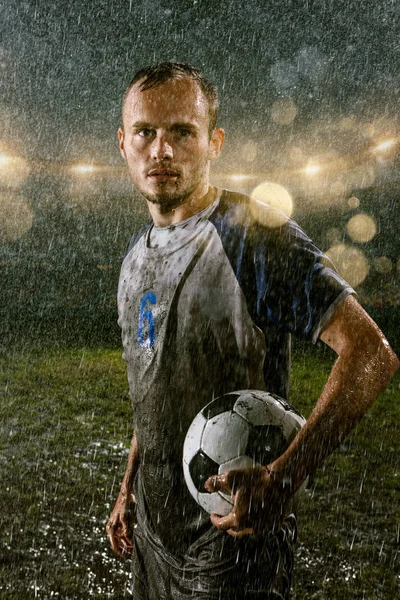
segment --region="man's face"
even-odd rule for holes
[[[172,209],[191,197],[207,191],[209,172],[209,161],[217,156],[221,145],[215,138],[215,133],[209,138],[209,127],[208,104],[197,83],[188,78],[171,81],[143,92],[138,85],[134,86],[127,97],[123,112],[123,129],[118,132],[121,153],[126,161],[131,178],[134,184],[147,200],[165,209]]]

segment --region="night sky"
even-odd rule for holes
[[[1,150],[34,158],[61,161],[89,161],[120,165],[115,133],[119,123],[121,95],[136,69],[158,60],[186,61],[201,68],[217,86],[221,101],[221,124],[227,131],[227,144],[219,168],[263,171],[283,164],[289,168],[316,157],[328,159],[348,153],[357,153],[384,137],[398,135],[400,4],[389,0],[350,2],[339,0],[291,2],[256,0],[240,1],[178,0],[97,0],[92,2],[51,0],[24,1],[6,0],[2,3],[0,49],[1,93],[0,106]],[[244,166],[241,153],[245,144],[254,145],[253,159]]]

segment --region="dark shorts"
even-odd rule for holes
[[[241,600],[254,598],[266,600],[286,600],[289,596],[293,565],[293,553],[297,529],[295,515],[290,515],[279,533],[260,538],[248,537],[237,540],[227,534],[212,527],[187,549],[186,553],[178,559],[162,548],[156,539],[138,525],[135,527],[133,561],[133,600]]]

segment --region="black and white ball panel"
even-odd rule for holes
[[[297,433],[305,425],[305,419],[299,412],[286,401],[274,394],[264,392],[245,390],[234,404],[234,410],[255,426],[266,425],[274,425],[283,431],[284,436],[289,446]],[[268,402],[265,401],[268,397]]]
[[[201,441],[203,433],[204,428],[207,423],[207,420],[203,413],[204,412],[199,412],[194,419],[191,424],[187,432],[184,444],[184,462],[189,463],[196,453],[201,447]]]
[[[217,415],[208,420],[204,428],[201,443],[201,449],[217,463],[221,464],[243,454],[245,455],[251,429],[248,422],[235,412],[231,410]]]
[[[207,405],[201,412],[208,421],[217,415],[224,412],[230,411],[234,408],[235,403],[240,397],[242,392],[232,392],[219,397],[215,399]]]

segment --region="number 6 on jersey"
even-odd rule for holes
[[[149,291],[145,293],[141,300],[140,305],[138,324],[138,343],[143,348],[150,348],[153,346],[155,339],[155,327],[153,313],[149,306],[150,305],[156,305],[156,297],[154,293]]]

